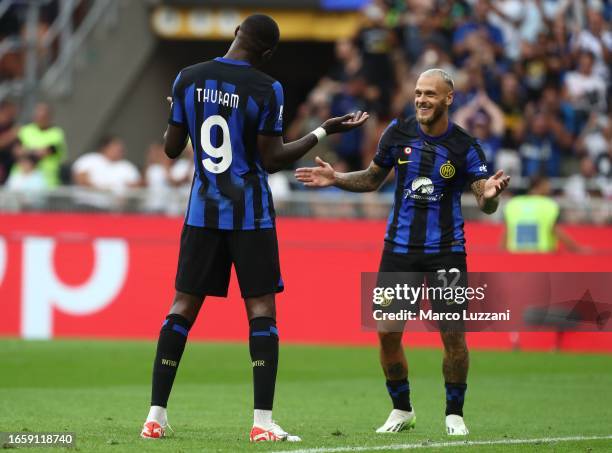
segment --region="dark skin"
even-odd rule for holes
[[[416,117],[422,130],[430,136],[439,136],[447,130],[449,125],[448,110],[453,101],[453,91],[440,75],[424,73],[417,81],[415,89],[415,101]],[[317,167],[296,169],[295,177],[307,187],[326,187],[332,185],[351,192],[368,192],[377,190],[383,183],[391,169],[381,167],[372,161],[366,170],[346,173],[336,172],[328,163],[317,157]],[[380,347],[380,363],[386,378],[390,380],[398,380],[408,378],[408,366],[402,345],[403,325],[390,321],[382,321],[377,324]],[[444,346],[443,373],[446,382],[455,383],[466,383],[469,364],[469,355],[464,332],[440,326],[440,334]],[[477,180],[470,186],[481,210],[487,214],[495,212],[498,206],[500,193],[508,186],[510,178],[501,170],[487,179]]]
[[[264,169],[270,173],[275,172],[292,163],[300,158],[319,142],[314,134],[308,134],[298,140],[285,144],[282,136],[257,135],[257,145]],[[248,29],[237,26],[235,33],[235,38],[224,58],[228,59],[248,62],[252,67],[259,67],[271,58],[276,48],[262,49],[255,48],[253,43],[259,41]],[[192,295],[176,291],[174,299],[169,313],[182,315],[193,324],[206,297]],[[328,119],[321,125],[328,135],[347,131],[359,127],[365,123],[369,117],[367,112],[358,111],[340,117]],[[276,318],[275,294],[268,294],[263,296],[244,299],[247,317],[249,321],[258,317]],[[169,124],[164,135],[165,140],[164,149],[167,156],[173,159],[179,157],[186,145],[188,137],[188,129],[183,126],[178,126]]]

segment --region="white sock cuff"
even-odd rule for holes
[[[146,421],[154,421],[158,423],[162,426],[167,426],[167,409],[163,407],[159,406],[151,406]]]
[[[260,427],[266,428],[272,424],[272,410],[262,410],[254,409],[254,425]]]

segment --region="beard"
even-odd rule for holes
[[[428,117],[420,117],[418,107],[417,110],[416,117],[418,122],[423,125],[427,126],[433,124],[441,118],[444,114],[446,107],[442,104],[432,106],[433,110],[432,114]]]

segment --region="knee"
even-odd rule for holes
[[[394,353],[401,352],[402,348],[401,342],[402,334],[395,332],[380,332],[379,335],[380,346],[383,353],[390,354]]]
[[[175,314],[183,317],[193,324],[196,318],[204,298],[183,293],[177,291],[173,300],[172,306],[170,310],[170,314]]]
[[[247,312],[247,316],[250,321],[257,318],[271,318],[275,320],[276,318],[275,302],[274,295],[268,295],[260,297],[254,298],[250,298],[245,300]]]

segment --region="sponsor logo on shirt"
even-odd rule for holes
[[[443,194],[434,194],[434,185],[432,181],[427,177],[420,176],[413,180],[409,189],[405,189],[404,194],[404,198],[410,198],[415,200],[430,201],[437,201],[442,198]]]

